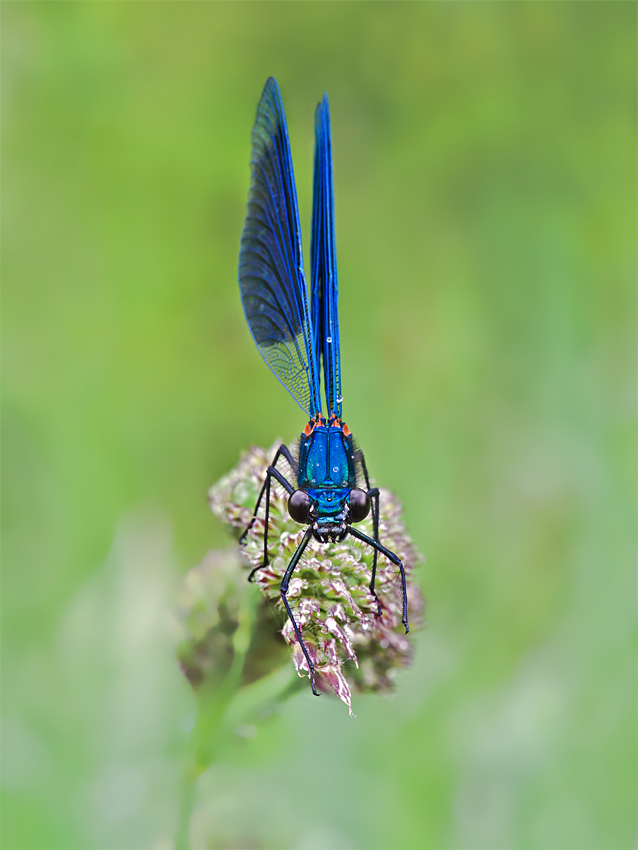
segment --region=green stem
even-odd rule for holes
[[[190,828],[192,813],[195,805],[197,785],[197,780],[201,772],[197,770],[195,764],[190,764],[185,768],[183,778],[179,811],[179,820],[175,840],[175,850],[189,850],[190,846]]]
[[[218,751],[227,735],[223,735],[225,716],[228,708],[239,688],[246,656],[250,643],[250,626],[254,622],[255,594],[250,594],[246,605],[239,611],[238,626],[233,636],[233,659],[229,670],[221,686],[214,689],[202,685],[198,697],[198,715],[191,736],[189,751],[189,760],[184,771],[180,799],[178,828],[175,839],[175,850],[190,850],[190,827],[193,810],[195,805],[198,779],[214,761]]]

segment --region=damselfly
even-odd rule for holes
[[[268,78],[258,105],[252,136],[251,182],[239,258],[239,282],[244,312],[256,345],[272,371],[309,417],[295,452],[281,444],[269,468],[250,522],[239,540],[244,543],[265,497],[265,525],[262,564],[250,572],[249,579],[269,563],[268,530],[272,479],[279,483],[289,494],[288,508],[291,518],[307,527],[283,577],[279,592],[307,662],[313,693],[317,694],[314,666],[287,598],[291,577],[312,537],[321,544],[341,542],[348,534],[373,548],[374,555],[369,588],[381,617],[382,607],[374,586],[379,552],[398,567],[403,593],[402,621],[408,633],[406,581],[404,567],[398,556],[383,546],[379,539],[379,490],[371,485],[365,460],[342,416],[341,376],[330,119],[327,94],[316,108],[312,223],[310,308],[304,275],[297,198],[285,114],[277,81]],[[373,538],[353,526],[365,519],[372,510]],[[276,466],[283,457],[296,477],[295,487]],[[326,411],[323,415],[321,392],[321,367],[323,371]]]

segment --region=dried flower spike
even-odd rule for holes
[[[318,676],[317,687],[325,692],[330,688],[351,708],[351,690],[386,692],[393,690],[394,670],[410,663],[412,651],[402,627],[402,590],[396,566],[380,553],[377,565],[376,591],[382,614],[378,616],[377,603],[369,588],[374,550],[350,535],[339,543],[320,543],[311,539],[290,582],[288,600]],[[293,660],[300,676],[309,675],[308,664],[294,629],[281,601],[280,588],[285,571],[306,530],[289,516],[287,505],[288,494],[280,486],[273,486],[270,496],[269,539],[270,563],[255,573],[256,582],[281,615],[283,636],[292,649]],[[249,524],[255,500],[263,484],[269,462],[276,450],[275,445],[268,452],[256,447],[244,454],[235,468],[209,490],[209,503],[214,514],[240,532]],[[380,492],[379,538],[403,561],[407,580],[411,626],[418,628],[422,623],[424,604],[419,588],[412,580],[413,569],[421,559],[403,526],[400,504],[394,495],[383,488]],[[259,567],[263,561],[264,518],[262,510],[253,525],[242,548],[251,568]],[[372,537],[372,521],[369,517],[358,524],[362,531]],[[294,479],[293,470],[286,477]]]

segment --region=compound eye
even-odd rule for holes
[[[290,497],[288,503],[288,508],[291,518],[297,522],[302,523],[307,523],[309,519],[311,500],[307,492],[300,490],[296,490]]]
[[[370,499],[366,492],[360,489],[356,488],[351,490],[349,502],[350,508],[350,514],[352,522],[359,522],[366,518],[370,510]]]

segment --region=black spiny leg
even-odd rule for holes
[[[315,671],[314,666],[302,637],[301,632],[295,620],[291,609],[287,600],[287,595],[290,579],[295,568],[302,554],[312,535],[312,527],[308,526],[303,538],[289,564],[284,575],[280,588],[281,596],[285,607],[308,665],[311,687],[314,695],[319,696],[315,686]]]
[[[407,612],[407,596],[405,572],[402,562],[396,555],[377,541],[369,537],[350,525],[345,527],[349,534],[371,546],[383,554],[393,563],[399,568],[402,585],[403,599],[403,604],[402,621],[405,627],[406,635],[409,631]]]
[[[260,492],[251,520],[239,539],[240,546],[244,544],[246,537],[254,523],[265,492],[266,498],[264,536],[264,552],[262,564],[253,569],[247,579],[252,582],[255,572],[269,564],[268,550],[267,552],[270,500],[271,480],[272,476],[284,487],[289,494],[294,493],[294,488],[288,481],[275,467],[281,455],[285,458],[294,472],[296,464],[288,448],[283,443],[278,449],[272,464],[267,468],[265,481]]]
[[[374,539],[378,545],[380,543],[379,536],[379,492],[378,488],[371,488],[365,458],[363,453],[360,449],[356,456],[361,463],[367,488],[367,494],[371,500]],[[381,605],[375,589],[375,583],[378,553],[377,548],[374,548],[372,572],[371,580],[369,588],[377,605],[377,617],[382,617],[382,612]]]

